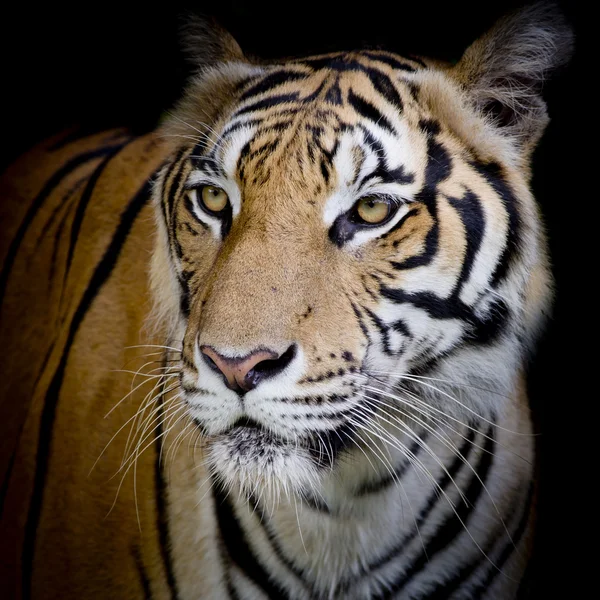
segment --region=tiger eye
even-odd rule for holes
[[[201,200],[204,207],[210,212],[220,212],[225,209],[229,201],[228,195],[223,189],[213,186],[204,186],[201,191]]]
[[[369,224],[375,224],[383,222],[390,215],[390,203],[375,197],[364,197],[359,200],[356,206],[356,213],[361,220]]]

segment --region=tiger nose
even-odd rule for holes
[[[210,346],[201,346],[200,349],[205,361],[213,371],[220,373],[223,377],[227,387],[241,394],[254,389],[262,380],[276,376],[284,370],[295,356],[296,350],[295,345],[291,345],[282,355],[267,349],[258,349],[242,357],[231,358],[224,356]]]

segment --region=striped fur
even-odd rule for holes
[[[552,296],[541,220],[528,186],[530,156],[548,119],[537,83],[568,58],[571,34],[553,9],[540,5],[508,18],[474,44],[455,67],[378,50],[325,55],[269,64],[251,63],[226,33],[201,26],[189,39],[198,49],[199,74],[162,130],[136,139],[123,131],[53,139],[18,162],[2,177],[1,300],[0,331],[6,352],[1,387],[0,586],[9,598],[208,598],[253,599],[516,598],[531,549],[535,509],[534,444],[523,373]],[[278,357],[259,383],[244,394],[230,387],[202,350],[207,347],[234,361],[260,348]],[[374,195],[391,205],[389,219],[375,227],[356,220],[356,201]],[[217,216],[202,209],[199,190],[207,184],[225,190],[230,204]]]

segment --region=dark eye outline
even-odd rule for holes
[[[206,228],[207,226],[204,222],[200,220],[198,216],[193,209],[193,206],[197,206],[200,210],[209,216],[215,217],[221,221],[221,237],[224,238],[230,230],[233,219],[233,210],[231,200],[229,196],[225,190],[219,186],[207,183],[203,183],[192,187],[188,187],[185,191],[186,197],[186,203],[189,213]],[[204,203],[201,198],[201,190],[206,187],[212,187],[222,189],[227,194],[228,200],[226,206],[220,211],[211,211]]]
[[[209,184],[203,184],[188,191],[196,192],[196,201],[200,208],[209,215],[214,216],[221,219],[228,211],[231,212],[231,201],[228,194],[222,187]],[[223,209],[216,211],[212,210],[205,204],[202,193],[205,188],[212,188],[220,190],[227,196],[227,202]]]
[[[349,218],[356,224],[362,227],[370,228],[383,226],[393,218],[399,208],[400,204],[397,200],[388,196],[374,195],[366,195],[368,196],[363,196],[356,201],[350,210]],[[386,216],[383,220],[374,223],[364,220],[359,213],[359,204],[367,199],[373,199],[378,202],[385,203],[388,207],[388,212]]]
[[[389,196],[380,194],[371,194],[360,197],[350,209],[336,218],[329,230],[329,239],[339,247],[343,246],[347,242],[351,240],[358,231],[380,228],[388,224],[394,217],[397,213],[400,207],[405,204],[402,200],[393,196]],[[377,223],[370,223],[363,220],[358,213],[358,204],[366,198],[375,198],[388,204],[390,208],[388,214],[384,220]]]

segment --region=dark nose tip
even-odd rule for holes
[[[241,394],[253,389],[264,379],[275,377],[285,369],[295,356],[296,348],[295,344],[289,347],[284,353],[280,355],[273,351],[266,349],[258,349],[243,357],[231,358],[224,356],[210,346],[201,346],[200,349],[204,359],[211,368],[222,375],[227,386],[231,389]]]

